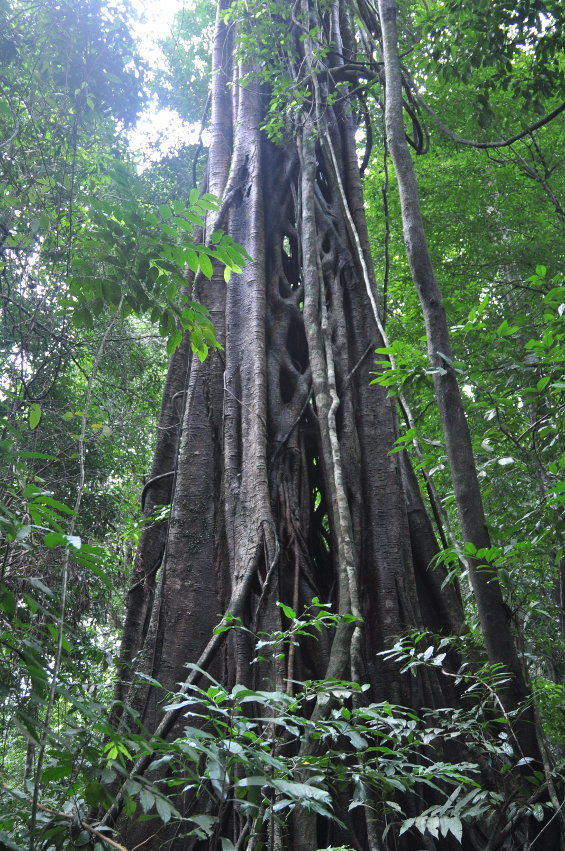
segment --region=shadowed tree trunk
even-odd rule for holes
[[[473,544],[476,550],[486,552],[491,548],[472,447],[471,437],[455,372],[446,316],[428,248],[420,209],[415,172],[404,129],[402,95],[402,75],[396,27],[396,12],[393,0],[379,0],[379,5],[386,79],[386,135],[397,176],[401,204],[406,250],[414,282],[418,291],[426,325],[430,365],[434,371],[434,381],[463,539]],[[485,559],[469,558],[470,576],[488,656],[493,664],[500,664],[512,675],[504,690],[504,701],[507,711],[514,711],[527,699],[528,693],[510,624],[510,614],[504,602],[495,568]],[[541,761],[532,712],[528,710],[516,727],[517,745],[523,755]]]
[[[160,693],[148,683],[132,682],[132,666],[157,680],[171,693],[186,679],[186,662],[199,662],[224,683],[263,687],[261,666],[251,666],[254,644],[248,632],[212,637],[219,615],[228,611],[252,630],[271,633],[285,626],[277,600],[301,611],[315,597],[357,620],[341,625],[314,648],[307,642],[280,658],[273,688],[289,689],[291,681],[335,677],[370,684],[369,699],[419,707],[443,706],[454,698],[436,676],[404,677],[378,654],[391,638],[410,628],[449,634],[460,632],[464,618],[457,589],[428,567],[438,548],[408,457],[391,451],[398,434],[395,404],[372,379],[374,349],[383,345],[354,137],[355,129],[345,82],[355,53],[351,28],[353,4],[335,2],[320,18],[313,3],[273,4],[272,27],[285,28],[289,41],[287,74],[304,87],[303,100],[282,129],[283,141],[271,142],[263,130],[270,93],[250,59],[233,51],[251,25],[247,19],[225,22],[223,14],[231,3],[219,0],[215,35],[212,86],[212,133],[206,189],[224,199],[220,215],[210,214],[204,238],[221,225],[253,258],[225,287],[221,268],[210,281],[197,276],[193,295],[208,307],[222,349],[201,362],[181,347],[171,360],[151,481],[146,494],[146,510],[172,496],[169,526],[150,527],[141,538],[128,605],[118,696],[149,730],[165,737],[183,728],[174,712],[163,716]],[[313,851],[319,848],[316,817],[302,813],[280,847]],[[127,847],[161,848],[153,823],[123,820],[120,837]],[[357,828],[361,847],[384,848],[370,820]],[[168,848],[188,847],[170,834]],[[178,453],[176,416],[183,410]],[[136,763],[137,774],[146,768],[149,758]],[[320,703],[312,711],[320,717],[326,710]],[[238,83],[247,74],[252,78],[244,87]],[[437,847],[452,847],[446,838]],[[429,836],[425,847],[436,847]]]

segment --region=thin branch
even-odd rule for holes
[[[439,129],[456,143],[480,149],[486,149],[507,147],[522,139],[536,130],[549,123],[560,114],[565,111],[565,102],[561,103],[557,108],[524,130],[506,139],[489,142],[481,142],[463,138],[443,124],[435,112],[425,101],[417,90],[413,79],[412,82],[414,96],[417,101],[422,107],[433,119]]]
[[[172,470],[158,475],[149,480],[145,485],[142,491],[141,498],[141,510],[144,511],[145,500],[147,495],[148,490],[157,482],[169,477],[174,476],[176,470]]]
[[[10,137],[0,144],[0,148],[6,147],[18,136],[20,127],[19,124],[19,120],[16,118],[14,131]]]
[[[111,839],[105,834],[101,832],[85,821],[81,820],[80,823],[81,827],[86,830],[92,835],[109,845],[117,851],[128,851],[125,847]],[[72,822],[74,821],[74,815],[49,808],[39,803],[36,807],[42,811],[58,817],[66,819]],[[12,790],[4,780],[1,785],[9,792]],[[32,804],[32,799],[27,797],[25,799]]]

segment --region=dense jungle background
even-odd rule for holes
[[[186,0],[171,7],[169,34],[157,43],[145,24],[143,3],[92,0],[0,0],[0,847],[17,851],[84,849],[425,851],[565,848],[565,132],[565,10],[558,0],[396,0]]]

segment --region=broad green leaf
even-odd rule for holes
[[[210,279],[213,274],[213,266],[211,261],[207,254],[200,254],[199,259],[200,268],[205,276]]]
[[[134,799],[126,792],[124,792],[123,799],[124,813],[129,817],[133,816],[135,812],[136,808],[136,803]]]
[[[194,823],[203,831],[206,836],[210,836],[213,832],[214,828],[218,821],[218,817],[203,814],[201,815],[192,815],[188,817],[190,821]]]
[[[59,501],[54,499],[46,493],[42,492],[35,497],[34,502],[37,504],[49,506],[55,509],[59,512],[69,515],[74,515],[75,511]]]
[[[272,778],[271,785],[290,798],[298,801],[305,800],[315,800],[330,803],[330,796],[327,790],[306,784],[293,781],[288,781],[281,778]]]
[[[166,349],[168,354],[172,354],[178,347],[182,341],[182,333],[181,329],[177,329],[168,339]]]
[[[139,796],[140,802],[144,813],[147,813],[153,806],[155,802],[155,797],[146,787],[142,787]]]
[[[278,603],[278,604],[286,618],[292,621],[296,619],[296,614],[292,608],[281,602]]]
[[[67,542],[67,537],[63,533],[55,532],[50,532],[44,537],[43,541],[45,545],[48,549],[53,549],[59,546],[66,546]]]
[[[29,583],[35,588],[48,596],[53,596],[53,591],[48,587],[39,579],[36,577],[28,577]]]
[[[40,421],[41,417],[41,407],[38,403],[34,403],[30,406],[29,411],[28,418],[30,429],[33,430],[37,427]]]
[[[460,819],[456,817],[441,817],[441,825],[443,834],[447,836],[447,832],[451,832],[455,837],[458,842],[462,843],[462,823]]]
[[[50,766],[44,769],[42,773],[42,781],[47,782],[69,776],[71,771],[70,765],[56,765],[54,766]]]
[[[252,787],[254,786],[261,787],[265,785],[267,781],[266,775],[258,775],[242,778],[234,783],[236,787]]]
[[[167,799],[160,796],[155,797],[155,803],[157,811],[162,821],[166,824],[170,820],[172,812],[172,808]]]
[[[200,227],[204,226],[204,221],[202,217],[197,215],[191,211],[186,211],[185,215],[188,220],[194,225]]]
[[[185,256],[185,261],[192,272],[197,272],[199,265],[198,260],[198,256],[195,250],[187,247],[184,252]]]

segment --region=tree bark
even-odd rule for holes
[[[463,541],[472,543],[477,551],[487,552],[491,547],[473,453],[471,437],[455,372],[448,327],[440,289],[436,279],[427,243],[420,207],[416,175],[404,128],[402,93],[402,73],[399,55],[395,0],[378,0],[386,84],[385,100],[386,136],[398,183],[405,245],[413,280],[418,292],[426,327],[429,361],[434,373],[434,383]],[[524,704],[531,698],[518,655],[512,630],[509,610],[504,602],[495,567],[480,555],[468,559],[469,577],[474,594],[486,648],[490,662],[501,665],[511,676],[499,693],[507,713],[521,712],[512,724],[516,745],[521,756],[532,758],[541,765],[541,758],[532,709]]]
[[[206,647],[208,669],[229,688],[236,682],[260,688],[269,674],[272,688],[292,691],[294,681],[343,676],[369,685],[368,699],[414,706],[445,706],[454,693],[435,676],[404,676],[378,653],[405,630],[460,631],[464,622],[461,600],[453,586],[442,587],[445,571],[428,571],[438,547],[408,458],[391,451],[399,434],[395,406],[383,388],[372,382],[372,349],[383,346],[349,101],[341,88],[338,96],[322,63],[342,64],[353,45],[348,4],[333,3],[332,11],[318,19],[315,7],[305,2],[287,24],[294,52],[292,74],[305,77],[308,94],[284,145],[272,143],[262,129],[271,91],[258,83],[259,70],[235,57],[241,24],[225,23],[222,12],[231,5],[225,0],[218,4],[212,82],[212,139],[208,167],[208,189],[223,198],[221,226],[246,248],[253,260],[225,286],[219,269],[210,282],[197,278],[194,295],[208,307],[224,352],[189,362],[186,400],[164,557],[149,614],[127,612],[132,633],[123,652],[129,666],[136,648],[136,668],[160,681],[167,692],[186,680],[185,664],[199,660]],[[323,636],[315,648],[311,642],[296,644],[272,667],[252,665],[252,631],[274,632],[283,626],[277,600],[301,612],[315,597],[357,620]],[[450,358],[449,340],[441,336],[441,297],[425,288],[435,281],[422,235],[413,177],[400,178],[404,155],[390,125],[389,137],[407,211],[417,224],[407,228],[407,244],[433,336],[433,365],[440,364],[438,350]],[[449,445],[459,482],[469,506],[462,514],[466,537],[484,546],[486,525],[477,520],[473,459],[467,455],[466,424],[452,370],[437,375],[438,397],[453,441],[453,411],[465,440]],[[475,565],[473,578],[490,650],[513,674],[514,704],[524,695],[509,630],[500,639],[492,630],[507,622],[498,584]],[[175,737],[183,719],[160,713],[161,692],[134,680],[126,699],[149,730]],[[303,814],[281,834],[264,829],[264,840],[278,847],[317,851],[321,819]],[[394,120],[394,60],[391,65],[390,3],[381,3],[387,62],[387,119]],[[152,823],[122,820],[121,837],[127,847],[151,846]],[[250,632],[236,631],[222,644],[210,640],[219,615],[229,609]],[[372,848],[379,842],[374,824],[340,812],[362,845]],[[331,52],[321,61],[310,43],[319,24],[319,32],[331,32]],[[322,719],[332,702],[318,700],[311,717]],[[331,824],[325,834],[328,842],[346,839]],[[175,849],[174,831],[159,830],[159,842],[168,838]],[[138,559],[145,559],[150,544],[143,538]],[[256,72],[245,88],[238,83],[248,72]],[[211,215],[207,234],[219,225]],[[150,757],[135,764],[143,771]]]

